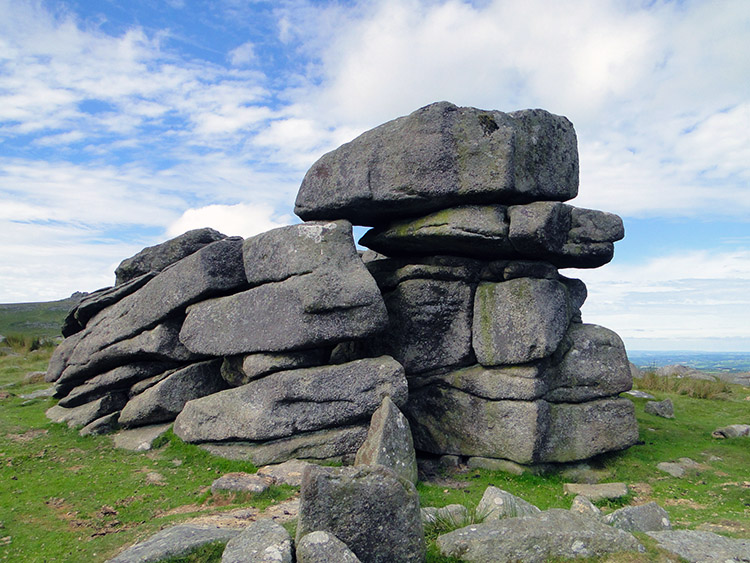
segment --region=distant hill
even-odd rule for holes
[[[47,302],[0,304],[0,335],[17,334],[46,338],[61,337],[61,329],[62,323],[69,310],[79,302],[83,294],[75,294],[70,297],[62,300]]]

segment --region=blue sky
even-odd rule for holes
[[[569,2],[488,0],[257,1],[134,0],[50,1],[0,0],[0,303],[51,300],[113,284],[113,270],[124,257],[192,228],[211,226],[227,234],[248,236],[294,221],[293,200],[304,172],[319,156],[372,127],[439,99],[502,112],[538,106],[569,117],[577,129],[581,166],[581,191],[573,204],[615,212],[624,218],[627,233],[610,265],[597,270],[573,272],[590,286],[583,319],[616,329],[630,349],[750,350],[750,3],[745,0],[690,1],[576,0]]]

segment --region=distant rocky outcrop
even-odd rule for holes
[[[440,102],[375,128],[318,160],[303,179],[295,209],[305,223],[275,229],[244,240],[204,228],[144,250],[117,267],[117,285],[85,296],[64,322],[65,341],[57,348],[46,375],[61,402],[48,415],[71,425],[108,430],[118,424],[131,428],[174,420],[174,433],[213,452],[265,464],[298,457],[352,459],[367,437],[371,416],[385,401],[392,427],[411,431],[417,451],[528,464],[579,460],[632,445],[638,439],[633,404],[618,394],[631,388],[631,369],[620,337],[606,328],[582,323],[580,309],[587,296],[584,282],[561,275],[558,268],[597,268],[612,259],[614,242],[625,236],[619,216],[564,204],[578,193],[578,161],[575,132],[569,120],[538,109],[504,114]],[[359,254],[352,239],[352,224],[373,226],[359,242],[372,249]]]

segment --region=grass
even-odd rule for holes
[[[643,377],[634,380],[634,385],[643,390],[674,393],[700,399],[722,399],[731,395],[731,388],[729,384],[723,381],[717,381],[699,380],[690,378],[664,377],[657,376],[652,370],[644,373]]]
[[[48,421],[43,412],[56,402],[45,398],[28,401],[20,396],[45,386],[41,383],[23,383],[26,373],[44,370],[52,351],[48,348],[26,349],[15,355],[0,356],[0,486],[0,561],[104,561],[126,545],[145,538],[160,529],[198,515],[251,505],[262,509],[290,497],[296,491],[291,487],[273,487],[261,495],[210,495],[210,483],[226,471],[256,471],[251,464],[216,457],[168,433],[153,452],[135,453],[113,449],[110,436],[80,437],[75,430]],[[640,428],[640,443],[627,451],[601,456],[588,463],[605,481],[625,481],[631,488],[631,495],[623,500],[598,504],[606,513],[628,502],[638,503],[654,500],[667,510],[675,527],[711,529],[734,537],[750,538],[750,485],[747,472],[750,448],[750,437],[716,441],[710,433],[719,426],[750,422],[750,390],[730,385],[712,398],[700,398],[679,390],[650,390],[658,399],[671,398],[674,404],[675,419],[664,419],[644,412],[645,399],[633,399]],[[470,470],[456,473],[446,472],[441,481],[417,484],[423,506],[441,506],[456,503],[475,509],[486,487],[493,484],[543,508],[569,508],[572,498],[563,495],[563,471],[540,475]],[[656,469],[657,463],[688,457],[701,464],[679,480]],[[629,562],[657,561],[664,557],[647,537],[641,538],[649,553],[611,556],[606,561]],[[177,561],[220,561],[219,547],[214,546]],[[428,563],[456,561],[439,555],[434,544],[435,534],[428,531]]]
[[[18,334],[45,339],[52,339],[61,337],[61,327],[64,319],[70,309],[77,303],[76,299],[69,298],[51,302],[29,303],[0,304],[0,335]]]

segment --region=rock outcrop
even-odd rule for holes
[[[301,457],[351,460],[364,441],[371,417],[386,398],[407,417],[417,451],[528,464],[579,460],[632,445],[638,439],[633,405],[618,394],[631,388],[632,375],[622,341],[610,330],[582,322],[580,309],[587,297],[584,283],[561,274],[559,268],[597,268],[611,260],[615,242],[624,236],[622,221],[612,214],[565,204],[578,193],[578,161],[575,132],[569,120],[538,109],[504,114],[440,102],[375,128],[318,160],[304,177],[295,208],[305,223],[272,230],[245,240],[206,229],[191,232],[125,260],[117,270],[117,286],[89,294],[67,317],[64,340],[50,362],[47,379],[54,382],[59,404],[50,411],[50,418],[91,428],[134,427],[175,420],[174,433],[213,452],[262,464]],[[372,226],[359,243],[372,249],[358,254],[352,236],[352,224]]]

